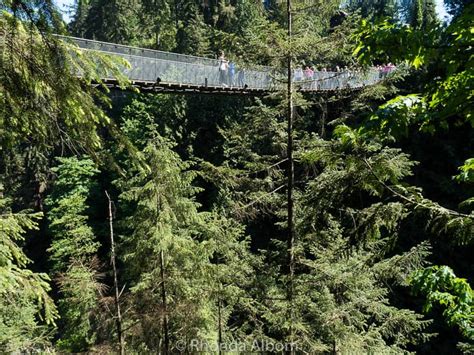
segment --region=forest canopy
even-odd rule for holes
[[[112,353],[276,352],[337,354],[382,353],[458,354],[474,352],[473,280],[474,224],[474,5],[468,0],[443,0],[449,19],[439,19],[434,0],[330,0],[322,1],[180,0],[75,0],[70,10],[71,21],[66,23],[52,0],[0,0],[0,352]],[[62,35],[208,58],[216,63],[216,78],[228,74],[217,91],[197,92],[142,90],[126,75],[134,67],[127,60],[98,51],[86,51],[57,35]],[[275,74],[278,85],[257,94],[246,86],[236,90],[230,63],[237,72],[260,67]],[[376,72],[374,83],[326,89],[319,79],[333,74],[353,82]]]

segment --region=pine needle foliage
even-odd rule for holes
[[[97,271],[99,268],[98,259],[94,258],[89,261],[80,261],[80,259],[75,259],[71,262],[66,270],[58,275],[56,279],[62,296],[58,302],[58,307],[61,313],[61,320],[59,323],[62,328],[60,338],[55,345],[60,349],[74,352],[83,351],[91,347],[97,340],[97,331],[101,327],[97,323],[100,316],[98,313],[99,309],[99,299],[102,295],[105,287],[100,282],[101,274]]]
[[[390,257],[402,221],[410,214],[406,206],[399,202],[387,200],[386,192],[374,178],[370,169],[364,163],[364,159],[371,160],[373,169],[381,173],[383,181],[399,182],[409,175],[413,163],[397,149],[384,148],[374,143],[363,146],[350,147],[343,137],[330,143],[315,137],[301,153],[300,158],[306,164],[312,165],[319,172],[310,179],[298,199],[297,234],[296,254],[297,268],[295,283],[296,304],[295,327],[303,346],[313,351],[394,353],[406,350],[408,345],[422,342],[428,338],[423,332],[427,324],[418,313],[391,304],[391,285],[407,285],[405,281],[409,274],[421,266],[428,253],[427,246],[423,244]]]
[[[87,350],[95,341],[96,331],[93,325],[93,320],[98,309],[98,303],[102,288],[98,280],[98,262],[94,261],[100,245],[89,223],[87,200],[94,191],[94,176],[99,172],[90,158],[68,157],[70,158],[58,158],[59,165],[51,170],[57,175],[52,193],[46,201],[49,210],[47,214],[52,241],[49,249],[52,272],[58,283],[61,296],[59,303],[61,318],[61,337],[57,344],[63,350],[76,352]]]
[[[192,184],[198,172],[191,170],[191,164],[182,160],[172,149],[173,144],[151,131],[153,137],[149,138],[141,153],[146,164],[143,168],[128,169],[126,178],[117,180],[117,185],[122,192],[120,199],[124,216],[122,220],[123,232],[120,241],[120,249],[123,261],[127,266],[125,278],[131,292],[126,297],[131,309],[127,319],[131,326],[127,336],[132,347],[146,351],[155,351],[163,348],[165,336],[169,338],[171,347],[179,340],[190,339],[212,342],[217,342],[219,331],[229,337],[238,336],[240,326],[228,326],[228,319],[238,310],[246,309],[246,303],[239,298],[245,295],[245,288],[252,280],[256,258],[249,254],[248,242],[240,225],[219,212],[199,212],[200,205],[194,199],[200,190]],[[130,121],[140,120],[140,116],[132,116],[123,123],[125,127],[138,127]]]
[[[77,0],[70,29],[76,36],[211,57],[222,51],[239,69],[257,65],[271,66],[278,89],[266,97],[156,94],[110,93],[101,83],[101,77],[119,77],[126,63],[93,51],[83,51],[52,34],[66,31],[52,0],[4,0],[0,8],[0,90],[0,173],[9,199],[0,198],[0,351],[47,352],[52,338],[58,352],[113,352],[119,332],[125,337],[126,353],[196,352],[189,342],[232,344],[292,343],[297,353],[399,353],[438,348],[430,333],[454,328],[439,334],[448,345],[470,352],[472,291],[467,281],[457,277],[449,267],[429,266],[428,261],[442,259],[461,275],[472,270],[468,260],[473,233],[472,201],[461,189],[471,183],[470,134],[471,115],[472,9],[464,0],[446,1],[457,13],[450,26],[436,27],[432,0],[292,1],[292,38],[288,37],[285,1],[221,0]],[[293,84],[293,121],[288,119],[287,64],[294,69],[309,66],[331,69],[348,66],[351,72],[363,72],[353,56],[366,66],[394,61],[398,69],[378,84],[359,91],[347,90],[319,93],[300,92],[301,82]],[[97,187],[107,187],[113,202],[109,222],[115,234],[118,281],[116,299],[122,311],[120,321],[111,307],[113,297],[102,297],[112,279],[109,266],[99,259],[110,247],[105,228],[106,208]],[[454,161],[451,171],[439,155],[440,174],[432,178],[432,190],[426,188],[426,160],[432,160],[431,146],[445,145],[447,156]],[[46,267],[57,286],[54,292],[59,308],[58,332],[53,335],[56,312],[49,296],[48,277],[31,271],[26,249],[38,268]],[[47,230],[49,262],[46,266],[32,232]],[[428,198],[444,187],[450,195],[438,203]],[[425,149],[422,139],[413,146],[407,140],[427,137],[427,133],[437,135]],[[425,316],[434,316],[433,324],[417,312],[426,300]],[[33,206],[48,218],[29,211],[17,212]],[[286,150],[293,140],[293,152]],[[287,222],[292,214],[292,230]]]
[[[0,122],[1,144],[4,149],[11,149],[22,143],[36,146],[44,151],[58,146],[64,150],[87,150],[91,152],[101,144],[97,129],[109,125],[110,121],[96,103],[111,104],[105,94],[89,85],[93,82],[101,83],[103,77],[113,76],[123,80],[119,68],[125,65],[123,61],[108,57],[99,53],[86,53],[50,34],[50,28],[38,27],[37,23],[26,20],[21,22],[22,15],[30,14],[30,10],[10,13],[4,10],[0,14],[0,88]],[[75,76],[81,72],[82,81]]]
[[[92,229],[88,224],[87,207],[87,201],[94,184],[92,177],[98,173],[94,163],[88,158],[80,159],[73,157],[69,158],[58,158],[59,165],[51,170],[58,175],[53,190],[46,202],[50,209],[47,215],[50,222],[49,227],[53,236],[53,240],[49,250],[54,270],[58,272],[65,271],[73,260],[88,260],[97,252],[99,244],[96,240]]]
[[[22,249],[22,244],[26,232],[38,229],[38,222],[43,216],[39,213],[33,213],[29,211],[14,213],[9,206],[9,200],[0,195],[0,328],[0,350],[4,352],[25,351],[34,351],[40,349],[45,349],[50,346],[51,332],[58,314],[53,301],[48,294],[50,290],[49,278],[46,274],[33,272],[27,267],[31,262]]]

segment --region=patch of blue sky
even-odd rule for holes
[[[54,0],[55,3],[61,12],[63,16],[64,21],[68,23],[71,21],[71,17],[72,15],[71,13],[73,4],[74,6],[74,0]]]

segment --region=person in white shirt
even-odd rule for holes
[[[294,74],[294,81],[299,81],[303,80],[303,71],[301,67],[299,67],[295,69]]]
[[[224,53],[225,52],[221,52],[219,59],[219,83],[224,86],[228,86],[227,82],[228,76],[228,60],[225,58]]]

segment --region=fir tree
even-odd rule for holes
[[[98,281],[98,271],[99,267],[96,258],[99,246],[93,231],[88,222],[89,218],[87,214],[88,207],[87,200],[95,187],[93,178],[98,172],[94,164],[89,158],[57,158],[60,164],[51,170],[58,175],[52,192],[46,201],[49,210],[47,214],[52,241],[49,249],[52,273],[58,282],[61,298],[58,303],[61,316],[61,337],[57,345],[62,349],[75,352],[87,350],[95,341],[96,331],[92,323],[98,309],[98,303],[102,287]]]
[[[0,185],[0,302],[0,348],[2,352],[29,351],[45,350],[50,347],[51,337],[57,315],[56,307],[48,293],[50,289],[49,278],[46,274],[34,272],[27,267],[31,262],[22,249],[25,232],[38,229],[38,221],[43,215],[29,211],[14,213],[9,205],[9,201],[3,195],[3,186]]]
[[[246,303],[239,298],[245,295],[247,285],[253,282],[253,265],[258,261],[249,254],[249,247],[241,226],[227,217],[221,212],[198,212],[200,206],[195,200],[195,195],[201,190],[192,185],[197,171],[192,171],[190,163],[184,161],[171,149],[173,145],[156,133],[156,127],[150,126],[146,116],[133,114],[128,110],[123,125],[124,131],[140,149],[144,165],[129,168],[126,178],[117,180],[117,184],[122,192],[120,196],[122,209],[122,236],[120,240],[120,249],[123,261],[127,266],[125,278],[131,292],[126,296],[133,313],[125,319],[135,325],[126,335],[133,347],[145,350],[172,350],[177,340],[194,339],[215,343],[226,334],[229,318],[237,311],[244,312]],[[148,137],[136,133],[148,129]]]
[[[121,331],[127,352],[153,352],[192,351],[191,339],[215,345],[237,341],[250,347],[263,342],[293,343],[295,351],[338,353],[396,353],[412,351],[452,352],[458,342],[460,351],[470,351],[472,291],[466,279],[472,272],[472,151],[472,79],[472,7],[460,0],[445,1],[455,17],[448,26],[438,27],[432,0],[345,1],[333,0],[314,4],[293,0],[288,10],[285,2],[165,0],[78,0],[71,30],[80,36],[210,57],[221,51],[240,68],[261,64],[271,66],[277,89],[266,97],[240,96],[111,93],[110,97],[90,85],[104,77],[117,77],[124,63],[63,43],[50,33],[64,33],[65,27],[51,1],[7,1],[2,3],[0,56],[0,174],[8,199],[0,202],[0,351],[49,351],[50,339],[57,339],[54,350],[65,352],[114,352],[114,320],[101,278],[111,270],[98,258],[111,247],[105,233],[106,199],[96,186],[106,187],[113,202],[106,215],[114,217],[117,246],[117,298],[121,303]],[[301,83],[287,84],[293,68],[308,66],[332,68],[348,66],[353,71],[362,71],[355,59],[368,66],[392,62],[398,68],[377,85],[358,91],[300,93]],[[32,271],[33,267],[53,275],[59,290],[55,293],[61,317],[56,335],[52,322],[55,316],[46,276]],[[43,245],[32,232],[36,228],[50,236],[49,263],[45,263]],[[37,212],[46,208],[46,220],[27,209],[34,207]],[[85,151],[94,159],[78,157]],[[50,166],[61,156],[57,168]],[[35,262],[28,266],[26,254]],[[102,107],[112,108],[106,116]]]

